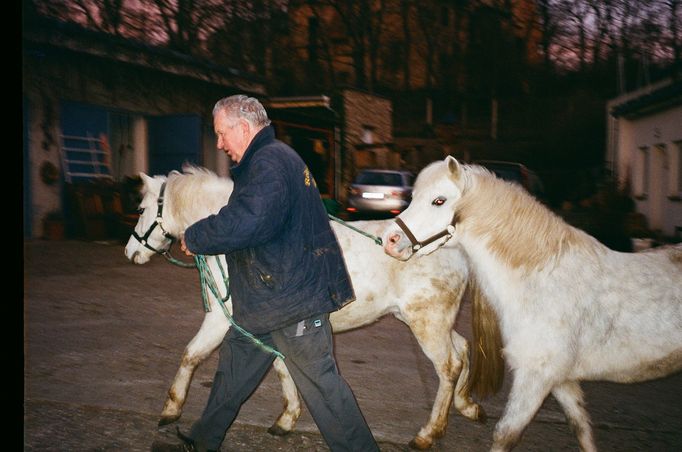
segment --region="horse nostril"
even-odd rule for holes
[[[395,245],[400,241],[401,237],[399,233],[394,233],[390,235],[388,239],[390,244],[393,245]]]

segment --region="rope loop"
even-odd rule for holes
[[[284,360],[285,356],[274,348],[264,343],[259,339],[239,325],[230,314],[225,304],[231,296],[229,284],[229,278],[222,265],[219,256],[214,256],[220,269],[226,289],[226,293],[225,298],[221,297],[217,284],[209,267],[205,256],[201,255],[195,255],[194,259],[199,273],[202,292],[202,298],[205,312],[210,312],[210,303],[208,299],[208,291],[209,289],[220,305],[225,316],[235,329],[248,338],[256,345],[264,351],[272,354]]]

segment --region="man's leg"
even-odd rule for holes
[[[224,339],[220,349],[219,361],[208,400],[201,417],[192,427],[189,436],[194,442],[198,450],[210,449],[215,450],[219,449],[226,432],[236,417],[241,406],[259,384],[267,372],[272,363],[274,356],[260,349],[248,338],[244,336],[233,328],[229,330]]]
[[[339,372],[333,354],[333,339],[328,314],[323,314],[270,333],[276,348],[286,356],[285,362],[311,414],[330,449],[335,452],[345,451],[362,452],[379,450],[377,445],[350,388]]]

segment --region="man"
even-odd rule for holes
[[[340,248],[331,228],[316,184],[305,164],[294,150],[276,139],[265,109],[256,99],[241,94],[219,100],[213,110],[217,147],[227,153],[233,162],[231,169],[235,187],[229,202],[216,214],[199,221],[187,229],[181,243],[182,250],[188,255],[226,254],[230,278],[234,321],[240,326],[285,356],[285,362],[318,428],[332,451],[377,451],[378,447],[348,385],[339,373],[334,357],[329,313],[356,299]],[[221,346],[218,366],[205,411],[186,436],[177,431],[189,450],[217,450],[243,403],[260,383],[273,361],[274,355],[265,351],[234,328],[230,328]]]

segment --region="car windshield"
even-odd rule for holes
[[[492,167],[490,169],[499,177],[506,180],[513,181],[521,181],[521,174],[516,170],[510,168]]]
[[[396,173],[374,172],[368,171],[359,173],[356,179],[356,184],[367,185],[402,186],[402,179],[400,174]]]

